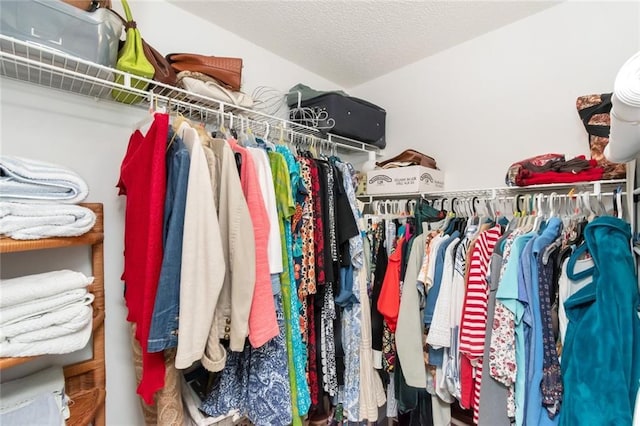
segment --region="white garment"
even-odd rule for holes
[[[451,424],[451,407],[450,403],[445,402],[433,394],[431,397],[432,403],[432,408],[433,424],[438,426],[442,425],[442,426]]]
[[[70,290],[83,288],[93,282],[93,277],[87,277],[83,273],[69,270],[60,270],[43,273],[30,275],[4,280],[0,280],[0,308],[12,306],[42,298],[63,293]]]
[[[0,157],[0,199],[7,201],[53,202],[74,204],[82,201],[88,196],[88,184],[75,172],[59,165],[27,158],[6,155]]]
[[[263,148],[248,148],[253,158],[265,205],[269,218],[270,227],[268,245],[268,254],[270,270],[270,274],[280,274],[283,270],[281,238],[279,227],[279,219],[277,209],[272,173],[268,156]]]
[[[70,237],[79,236],[89,232],[95,223],[96,219],[95,213],[91,210],[82,206],[63,204],[44,204],[9,202],[0,202],[0,234],[19,240],[30,240],[53,237]]]
[[[380,376],[374,369],[372,355],[371,314],[371,310],[367,287],[367,265],[366,265],[358,272],[357,279],[359,289],[361,309],[361,321],[360,360],[360,377],[359,420],[363,421],[365,420],[375,423],[378,419],[378,408],[384,405],[386,399],[383,385]]]
[[[456,237],[447,247],[444,258],[443,271],[442,278],[432,320],[427,337],[427,342],[435,349],[446,347],[450,347],[451,331],[450,315],[451,309],[451,296],[453,284],[455,250],[460,239]]]
[[[567,273],[567,266],[570,259],[565,259],[562,265],[561,273],[558,284],[559,286],[559,299],[558,301],[559,307],[558,311],[559,327],[561,343],[564,345],[564,340],[568,324],[568,320],[564,305],[565,301],[572,295],[584,287],[592,281],[592,277],[587,277],[577,281],[569,280]],[[578,273],[588,269],[594,266],[594,263],[592,259],[580,259],[576,261],[575,267],[573,272]]]
[[[223,250],[210,175],[203,147],[197,132],[186,123],[182,123],[178,131],[190,154],[191,159],[189,171],[183,236],[180,296],[180,306],[179,337],[175,365],[179,369],[187,368],[203,357],[206,345],[213,322],[215,308],[222,286],[225,274],[225,265],[223,257]]]
[[[451,328],[460,327],[466,289],[465,275],[466,263],[466,257],[470,243],[470,241],[465,238],[458,246],[454,260],[454,271],[451,292],[451,299],[450,320]]]

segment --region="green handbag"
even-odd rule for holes
[[[121,0],[125,14],[126,20],[125,28],[126,30],[126,39],[118,54],[118,58],[116,64],[116,69],[138,76],[150,79],[154,78],[155,68],[147,59],[144,53],[142,39],[139,31],[133,18],[128,4],[126,0]],[[143,97],[134,95],[129,92],[117,89],[113,89],[111,93],[113,98],[117,101],[129,104],[137,103],[143,100]],[[137,89],[144,90],[148,87],[148,82],[139,79],[131,78],[131,86]],[[120,84],[124,84],[124,75],[118,74],[115,81]]]

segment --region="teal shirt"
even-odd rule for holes
[[[526,359],[523,318],[525,310],[523,303],[519,300],[518,293],[518,284],[519,262],[521,254],[524,248],[534,235],[532,232],[518,237],[514,240],[506,267],[496,295],[497,299],[501,301],[515,316],[516,360],[518,368],[516,372],[515,390],[516,410],[516,426],[523,426],[525,397],[526,395],[525,387],[526,375],[525,369]]]

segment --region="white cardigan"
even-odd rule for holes
[[[180,309],[179,334],[175,365],[179,369],[187,368],[202,358],[213,322],[214,311],[222,286],[225,274],[225,266],[220,232],[209,170],[202,145],[197,132],[186,123],[182,123],[177,133],[183,140],[191,156],[189,171],[184,223],[180,293]]]

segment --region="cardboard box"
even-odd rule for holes
[[[387,194],[406,194],[441,191],[444,190],[444,171],[432,169],[421,166],[410,166],[386,169],[379,169],[367,172],[367,186],[366,195]]]

